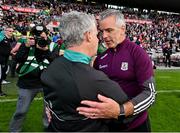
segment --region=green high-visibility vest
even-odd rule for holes
[[[19,71],[19,77],[23,76],[38,68],[41,70],[45,69],[49,65],[49,61],[46,59],[45,58],[42,62],[38,63],[40,62],[37,62],[35,55],[34,57],[35,49],[35,47],[30,47],[30,48],[27,59],[26,60],[22,66],[21,67]],[[57,44],[53,42],[52,43],[51,42],[49,46],[48,44],[48,47],[51,53],[57,46]]]

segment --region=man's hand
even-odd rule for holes
[[[79,113],[80,114],[84,115],[89,118],[94,119],[100,118],[104,118],[108,119],[109,118],[113,118],[117,119],[120,112],[120,108],[118,103],[115,101],[111,99],[106,97],[99,94],[98,93],[98,98],[100,102],[85,100],[81,101],[81,104],[89,106],[90,107],[78,107],[77,110]]]
[[[49,124],[50,123],[52,118],[51,113],[49,107],[45,107],[45,111],[48,119]]]
[[[10,53],[13,55],[17,55],[16,54],[19,49],[21,44],[19,43],[17,43],[13,49],[12,49]]]

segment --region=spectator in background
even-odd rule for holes
[[[16,110],[11,120],[9,128],[10,132],[18,132],[22,131],[22,127],[24,119],[28,111],[30,105],[34,98],[39,92],[43,92],[43,90],[40,78],[41,72],[45,69],[46,69],[50,62],[59,55],[59,49],[56,44],[52,43],[48,39],[47,34],[43,26],[39,27],[42,31],[38,31],[34,30],[33,33],[34,36],[28,36],[30,37],[24,39],[16,55],[15,56],[16,61],[20,64],[19,65],[17,69],[18,76],[19,76],[18,80],[17,85],[19,88],[19,95],[17,103]],[[48,122],[46,118],[45,112],[44,111],[43,122],[45,129],[48,125]],[[39,40],[35,39],[35,35],[37,35],[38,33]],[[36,26],[35,29],[37,29]]]
[[[103,97],[98,97],[100,102],[86,100],[80,102],[87,107],[80,107],[76,110],[81,114],[87,117],[94,118],[88,114],[96,113],[96,118],[114,118],[120,116],[123,120],[130,116],[138,116],[135,120],[127,122],[126,124],[120,124],[116,127],[112,124],[110,132],[111,131],[117,131],[140,132],[151,132],[150,122],[147,110],[155,101],[155,88],[154,81],[152,64],[150,59],[146,52],[139,46],[132,42],[127,38],[125,33],[126,31],[126,26],[124,18],[122,14],[117,10],[106,10],[100,14],[99,26],[102,33],[103,39],[108,47],[108,49],[101,55],[97,57],[94,63],[95,68],[102,71],[109,76],[110,79],[116,81],[122,88],[128,96],[129,100],[122,105],[118,106],[116,102],[112,102],[112,99]],[[120,112],[116,112],[116,110],[120,110]]]
[[[170,44],[169,41],[167,41],[163,49],[163,54],[165,58],[165,67],[171,67],[171,59],[172,49]]]
[[[13,33],[13,35],[15,39],[15,40],[12,46],[11,45],[11,49],[12,47],[11,54],[12,59],[11,57],[10,68],[10,75],[11,77],[15,77],[17,63],[15,59],[15,56],[17,52],[18,51],[21,44],[20,42],[19,44],[19,41],[22,36],[21,37],[22,34],[20,32],[16,31]]]
[[[6,27],[5,28],[4,32],[1,32],[0,49],[0,96],[5,96],[7,95],[3,92],[2,91],[2,85],[1,85],[3,80],[6,78],[7,72],[6,74],[8,67],[8,61],[10,54],[11,48],[11,44],[13,40],[12,37],[13,34],[12,34],[14,30],[13,29],[13,28],[8,26]]]
[[[57,43],[58,39],[60,39],[60,34],[57,32],[55,32],[52,38],[52,41],[56,43]]]
[[[97,24],[98,35],[97,36],[99,41],[98,46],[97,55],[98,55],[104,52],[107,48],[107,47],[104,42],[102,36],[101,32],[99,32],[99,27],[98,23],[99,19],[99,15],[97,15],[99,14],[95,15],[95,17]],[[93,61],[92,62],[93,64]]]

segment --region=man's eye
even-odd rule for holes
[[[112,30],[114,29],[108,29],[105,31],[110,32],[114,31]]]

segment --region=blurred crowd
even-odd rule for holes
[[[161,60],[165,60],[160,58],[164,58],[163,54],[163,50],[167,44],[170,44],[172,50],[172,54],[175,53],[180,52],[180,24],[179,22],[180,18],[180,14],[170,13],[165,13],[152,10],[147,10],[128,8],[119,8],[124,15],[126,19],[141,20],[150,21],[150,24],[145,23],[133,22],[127,22],[127,36],[133,41],[137,44],[144,48],[155,61],[157,64],[159,60],[157,61],[158,55]],[[12,25],[16,31],[21,32],[25,29],[29,30],[35,25],[42,23],[45,25],[49,24],[52,21],[58,21],[62,14],[66,12],[69,12],[73,10],[80,11],[92,14],[98,16],[98,13],[107,8],[111,8],[113,7],[108,7],[104,5],[94,4],[95,5],[86,4],[86,5],[79,3],[71,3],[67,1],[65,2],[61,1],[61,2],[54,0],[50,1],[36,0],[10,0],[8,1],[2,1],[2,5],[6,5],[18,7],[31,8],[40,9],[39,13],[28,13],[18,12],[12,9],[6,10],[0,9],[0,27],[3,27],[3,25]],[[51,38],[60,34],[55,31],[59,31],[54,27],[50,31]],[[174,60],[180,60],[178,55]]]
[[[18,98],[17,107],[16,111],[12,118],[10,125],[10,131],[13,132],[22,125],[24,117],[28,110],[30,104],[37,93],[42,92],[42,88],[40,78],[41,73],[57,56],[64,54],[65,46],[60,34],[61,23],[60,19],[64,13],[74,11],[85,12],[85,13],[94,15],[98,22],[99,13],[108,8],[115,8],[104,4],[104,5],[88,3],[84,4],[80,3],[73,3],[69,0],[60,2],[55,0],[7,0],[0,0],[0,68],[3,68],[0,72],[0,96],[7,96],[2,90],[1,84],[7,84],[6,77],[10,68],[10,76],[15,77],[18,73],[18,80],[17,85],[20,90],[19,98],[23,94],[29,97],[25,99]],[[166,67],[170,67],[174,65],[180,66],[180,14],[159,12],[159,11],[137,9],[133,8],[117,7],[124,15],[127,22],[126,25],[126,33],[127,37],[145,50],[149,55],[152,60],[154,69],[156,68],[156,65],[163,65]],[[107,47],[102,39],[101,32],[98,33],[99,44],[97,54],[100,54],[105,51]],[[29,10],[17,11],[17,8],[26,9],[36,9],[36,12],[31,12],[34,10]],[[21,122],[15,122],[20,115]],[[44,126],[47,127],[47,122],[44,120]],[[16,131],[21,131],[20,128]],[[18,108],[22,106],[22,108]],[[29,89],[36,89],[32,90]]]

